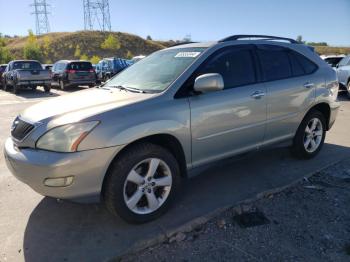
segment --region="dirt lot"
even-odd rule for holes
[[[350,214],[349,210],[350,196],[350,158],[320,172],[281,192],[246,205],[233,208],[223,213],[203,226],[198,227],[192,233],[180,233],[164,243],[131,256],[123,257],[121,261],[258,261],[350,261]]]

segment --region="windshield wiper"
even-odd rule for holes
[[[105,87],[119,88],[117,89],[128,91],[140,93],[146,93],[146,92],[140,89],[129,87],[125,87],[120,85],[118,86],[107,86]]]

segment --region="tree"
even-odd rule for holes
[[[103,49],[110,50],[116,50],[120,49],[121,45],[118,39],[114,35],[110,34],[104,41],[101,45],[102,50]]]
[[[51,54],[51,48],[52,50],[51,45],[52,41],[51,37],[50,37],[47,35],[43,37],[43,43],[41,47],[43,55],[44,55],[45,59],[46,62],[49,63],[52,61],[49,58],[50,52]]]
[[[101,59],[99,56],[95,55],[91,57],[90,62],[93,64],[97,64]]]
[[[86,54],[82,54],[80,57],[80,60],[89,60],[88,56]]]
[[[37,42],[37,38],[36,37],[31,30],[28,31],[29,34],[25,45],[23,51],[23,55],[25,59],[41,60],[42,54],[40,47]]]
[[[147,35],[146,40],[152,40],[152,37],[149,35]]]
[[[0,64],[7,63],[12,60],[12,56],[10,52],[6,46],[6,42],[4,38],[3,38],[1,34],[0,35]]]
[[[132,59],[133,57],[133,56],[132,52],[128,50],[126,57],[128,59]]]
[[[303,41],[303,39],[302,35],[298,35],[296,39],[297,42],[301,43],[305,43],[305,41]]]
[[[76,46],[75,50],[74,55],[76,58],[80,58],[81,56],[81,50],[79,45],[76,45]]]

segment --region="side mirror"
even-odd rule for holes
[[[224,87],[224,83],[223,79],[221,75],[217,73],[209,73],[197,77],[195,80],[194,86],[194,90],[198,92],[212,92],[222,90]]]

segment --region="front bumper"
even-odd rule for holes
[[[13,175],[18,179],[28,185],[34,190],[40,194],[46,196],[63,199],[68,199],[79,202],[95,202],[99,201],[103,180],[109,165],[121,148],[120,146],[70,153],[61,153],[25,148],[27,149],[17,149],[14,144],[11,138],[8,138],[5,144],[4,153],[7,166]],[[63,187],[50,187],[43,184],[46,178],[63,178],[61,177],[74,176],[73,182],[71,185]]]

